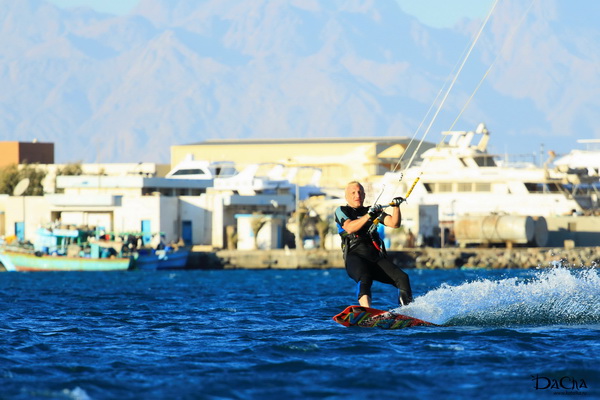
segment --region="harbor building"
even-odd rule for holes
[[[343,201],[343,189],[350,180],[361,180],[370,195],[383,201],[412,192],[409,202],[403,208],[403,227],[425,243],[446,243],[446,232],[461,243],[484,244],[504,243],[550,245],[567,240],[576,240],[576,245],[589,242],[590,234],[575,236],[575,231],[592,230],[583,218],[595,221],[598,205],[597,186],[589,183],[590,176],[577,171],[552,168],[549,161],[543,167],[527,166],[510,166],[496,162],[493,154],[486,153],[490,133],[482,123],[475,131],[443,132],[448,140],[436,145],[425,142],[419,146],[406,138],[362,138],[254,140],[212,140],[194,144],[171,146],[171,166],[149,163],[109,164],[82,164],[79,175],[65,176],[60,173],[64,166],[53,164],[36,164],[48,172],[43,184],[44,196],[23,196],[13,193],[0,196],[0,234],[31,240],[31,235],[42,225],[55,223],[91,226],[117,232],[140,232],[147,236],[161,234],[167,242],[183,240],[186,244],[214,248],[229,248],[237,230],[237,249],[281,248],[290,243],[290,234],[302,240],[299,223],[294,226],[294,213],[301,204],[314,219],[331,220],[332,211]],[[490,237],[468,231],[468,237],[452,231],[457,223],[470,222],[487,227],[490,214],[505,222],[518,215],[517,239],[495,232]],[[254,242],[253,224],[261,218],[268,237]],[[319,173],[305,183],[297,179],[301,169]],[[329,235],[328,249],[338,248],[337,235]],[[5,146],[18,159],[19,146]],[[570,233],[556,236],[554,229]],[[377,200],[369,197],[367,205]],[[407,168],[411,159],[415,164]],[[304,203],[309,198],[316,201]]]
[[[137,176],[104,176],[79,175],[75,176],[57,176],[56,187],[61,193],[48,193],[43,196],[1,196],[0,209],[4,210],[4,235],[17,237],[21,240],[33,240],[33,235],[39,227],[54,224],[64,226],[84,226],[108,232],[126,233],[139,233],[147,244],[156,235],[160,235],[168,242],[183,242],[188,245],[201,245],[218,248],[227,247],[227,226],[236,226],[238,215],[249,216],[257,213],[274,216],[279,219],[292,212],[295,206],[294,192],[280,190],[276,192],[267,191],[249,196],[241,195],[228,190],[217,190],[212,187],[213,182],[205,180],[190,180]],[[266,247],[281,245],[279,237]],[[272,220],[269,225],[282,223]]]

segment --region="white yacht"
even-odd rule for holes
[[[236,168],[235,163],[230,161],[217,161],[195,160],[191,154],[186,156],[184,160],[178,164],[167,174],[165,178],[176,179],[200,180],[209,182],[215,189],[222,191],[230,191],[241,195],[248,196],[260,194],[294,193],[297,189],[300,200],[321,192],[320,184],[321,170],[313,167],[287,167],[280,163],[253,163],[240,170]]]
[[[321,170],[317,168],[307,167],[288,167],[279,163],[257,163],[248,165],[237,174],[226,178],[219,178],[214,180],[214,187],[218,190],[230,190],[242,195],[248,196],[260,193],[294,193],[298,191],[299,199],[303,200],[310,196],[321,192],[319,182],[321,175]]]
[[[592,176],[600,177],[600,139],[581,139],[576,142],[587,145],[585,150],[576,149],[563,156],[558,158],[554,163],[559,169],[565,171],[582,169],[586,173]]]
[[[553,156],[552,152],[548,161],[541,167],[532,164],[513,166],[496,162],[496,158],[486,151],[490,135],[484,124],[480,124],[475,131],[458,131],[444,132],[447,140],[423,153],[421,163],[404,171],[387,173],[378,185],[373,185],[375,195],[380,195],[379,203],[384,203],[396,196],[405,196],[415,180],[419,178],[408,200],[408,204],[438,204],[440,222],[452,222],[462,216],[484,216],[493,214],[543,217],[581,213],[598,208],[598,193],[592,182],[598,182],[598,177],[594,177],[580,171],[565,171],[550,166]],[[472,144],[478,138],[477,144]]]
[[[203,160],[195,160],[191,154],[188,154],[185,158],[170,171],[166,176],[166,178],[175,179],[184,179],[211,180],[218,178],[232,177],[238,173],[233,162],[227,161],[215,161],[211,162]]]

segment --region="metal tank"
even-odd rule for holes
[[[488,216],[466,216],[458,218],[455,222],[454,226],[455,236],[458,242],[462,244],[491,243],[505,243],[526,244],[532,242],[535,236],[536,223],[532,217],[528,216],[494,215]],[[546,228],[546,237],[547,235],[547,226]]]
[[[547,245],[549,235],[547,222],[545,218],[541,216],[534,218],[535,225],[533,245],[534,244],[539,247],[543,247]]]

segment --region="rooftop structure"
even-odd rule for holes
[[[33,142],[28,142],[6,141],[0,142],[0,167],[15,164],[33,163],[48,164],[54,164],[54,143],[42,143],[34,140]]]

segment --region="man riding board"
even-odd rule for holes
[[[397,266],[387,259],[384,245],[378,234],[374,223],[375,218],[386,226],[393,228],[400,228],[401,218],[400,205],[405,199],[401,197],[395,197],[390,204],[392,210],[391,215],[384,212],[382,205],[364,206],[365,194],[363,186],[357,180],[348,184],[345,190],[345,198],[348,205],[337,207],[335,214],[335,219],[338,226],[338,231],[342,238],[342,245],[347,273],[358,284],[358,301],[361,306],[371,307],[371,288],[374,280],[395,286],[399,290],[398,305],[408,305],[412,300],[412,292],[408,275]]]

